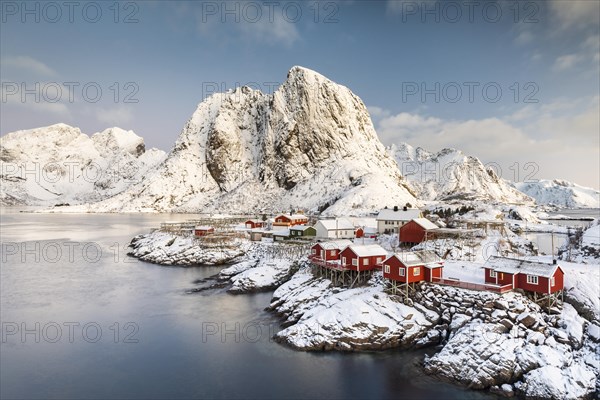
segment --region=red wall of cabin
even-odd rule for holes
[[[410,221],[399,228],[399,239],[401,243],[421,243],[424,239],[426,230],[414,221]],[[428,239],[433,239],[433,233],[428,234]]]

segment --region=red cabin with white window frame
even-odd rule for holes
[[[409,252],[394,254],[387,258],[383,263],[383,274],[384,278],[404,283],[412,283],[424,281],[431,282],[435,278],[442,278],[442,273],[443,263],[442,259],[433,252],[428,250],[423,251]]]
[[[554,262],[550,264],[532,261],[492,256],[485,265],[485,282],[493,284],[504,285],[510,284],[513,289],[520,289],[536,293],[549,294],[555,293],[563,290],[564,286],[564,272],[560,266]]]
[[[353,243],[349,240],[334,240],[336,241],[321,242],[317,243],[311,247],[311,252],[309,258],[322,261],[328,261],[339,260],[341,251],[348,246]]]
[[[377,244],[363,245],[356,245],[354,244],[347,247],[341,251],[340,256],[341,266],[344,268],[359,271],[366,271],[381,268],[381,265],[387,256],[387,251]]]

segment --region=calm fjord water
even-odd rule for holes
[[[494,397],[484,393],[467,391],[423,375],[417,365],[425,353],[393,351],[353,354],[299,352],[273,342],[270,336],[280,328],[276,317],[263,309],[270,303],[271,293],[233,296],[221,290],[186,295],[186,290],[195,286],[194,281],[218,273],[219,267],[164,267],[138,261],[125,255],[125,248],[134,235],[147,232],[164,220],[188,220],[191,215],[95,214],[41,214],[19,213],[14,209],[3,209],[1,216],[2,261],[0,269],[2,338],[0,364],[0,394],[2,398],[351,398],[489,399]]]

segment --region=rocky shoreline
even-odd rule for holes
[[[273,254],[273,245],[248,243],[240,246],[230,253],[208,249],[192,249],[186,239],[156,233],[134,238],[131,255],[154,262],[172,265],[190,265],[200,259],[207,264],[218,265],[228,260],[237,261],[212,278],[213,284],[193,291],[227,287],[227,293],[238,294],[274,290],[272,300],[267,309],[282,317],[284,329],[275,334],[276,341],[302,351],[370,351],[397,348],[433,348],[436,352],[422,361],[423,371],[440,379],[477,390],[486,390],[506,397],[517,396],[532,398],[589,398],[600,392],[600,387],[597,377],[600,373],[600,315],[597,290],[593,288],[594,280],[573,271],[562,310],[549,315],[522,293],[512,292],[502,295],[423,283],[408,305],[398,297],[384,292],[381,272],[376,272],[365,286],[348,289],[336,287],[327,279],[314,277],[306,259]]]

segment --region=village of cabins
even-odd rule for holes
[[[243,225],[251,241],[271,240],[287,242],[314,241],[308,257],[315,275],[330,279],[334,285],[351,287],[367,282],[375,270],[382,270],[386,290],[398,295],[408,301],[421,282],[502,293],[514,290],[521,290],[529,293],[534,301],[548,309],[562,303],[564,272],[554,259],[553,264],[496,256],[490,256],[484,266],[484,284],[474,283],[443,276],[444,260],[447,254],[441,256],[430,250],[407,251],[410,247],[428,240],[446,237],[460,237],[473,232],[477,229],[505,229],[502,221],[463,221],[467,227],[449,228],[435,215],[425,219],[419,209],[393,207],[381,210],[374,219],[356,218],[317,219],[311,226],[308,216],[299,213],[281,214],[271,218],[244,220]],[[390,253],[373,241],[381,234],[397,234],[397,251]],[[200,238],[216,234],[213,225],[194,226],[193,235]]]

